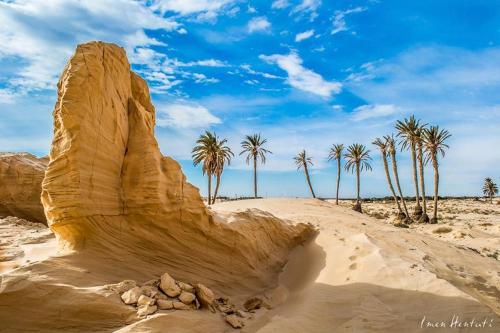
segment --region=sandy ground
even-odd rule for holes
[[[45,260],[57,252],[57,245],[53,234],[44,224],[30,222],[26,220],[14,217],[0,218],[0,274],[4,272],[9,271],[16,268]]]
[[[363,205],[367,214],[359,214],[349,209],[349,201],[337,207],[333,203],[311,199],[260,199],[219,203],[212,207],[213,211],[223,216],[226,212],[256,209],[268,212],[291,223],[312,223],[318,230],[317,238],[295,249],[282,272],[267,290],[261,290],[274,308],[258,310],[241,331],[250,332],[500,332],[500,263],[495,257],[499,247],[499,218],[497,206],[470,201],[443,202],[443,225],[413,225],[409,230],[391,226],[391,216],[385,217],[385,213],[393,207],[389,204],[371,203]],[[124,305],[116,294],[106,292],[103,284],[119,282],[115,279],[127,272],[116,272],[111,261],[98,265],[89,258],[56,256],[43,260],[31,256],[34,252],[24,251],[23,255],[15,256],[20,267],[0,275],[0,322],[8,322],[10,326],[0,326],[0,331],[129,332],[233,332],[219,315],[205,311],[163,311],[138,321],[131,307]],[[8,234],[15,239],[34,233],[31,229],[2,221],[2,245],[5,249],[4,235]],[[19,310],[14,306],[21,301],[23,309],[29,306],[32,310],[19,325]],[[149,269],[147,264],[131,263],[129,275],[133,278],[136,271]],[[249,296],[236,294],[230,296],[236,304]],[[58,323],[54,323],[53,312],[66,312]],[[435,228],[448,227],[452,231],[435,233]],[[54,249],[51,238],[45,235],[47,247]],[[462,327],[474,319],[475,328]],[[16,321],[7,321],[8,317],[17,316]],[[15,232],[5,233],[12,228],[21,228]],[[66,320],[68,314],[74,317],[73,321]],[[382,214],[381,218],[369,217],[377,215]]]

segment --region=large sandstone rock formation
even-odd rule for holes
[[[97,249],[96,254],[114,261],[118,273],[120,265],[133,266],[134,262],[147,261],[150,265],[150,275],[169,270],[177,278],[189,281],[200,281],[212,285],[264,286],[285,262],[289,251],[310,236],[312,228],[306,225],[291,226],[268,214],[244,212],[228,217],[234,222],[229,224],[208,212],[197,189],[187,182],[178,163],[161,154],[154,136],[155,114],[146,82],[131,70],[124,50],[116,45],[97,42],[77,46],[77,51],[66,66],[58,84],[58,99],[54,112],[54,137],[50,154],[50,162],[43,184],[42,200],[50,227],[64,246],[81,251]]]
[[[40,200],[41,190],[41,184],[44,177],[48,159],[46,158],[38,158],[31,154],[27,153],[0,153],[0,217],[14,216],[31,221],[36,222],[46,223],[43,207]]]

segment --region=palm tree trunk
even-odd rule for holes
[[[415,211],[416,215],[421,215],[420,199],[419,192],[418,178],[417,173],[416,152],[416,148],[414,144],[412,144],[411,147],[411,154],[413,170],[413,176],[415,188],[416,198],[416,206]]]
[[[437,209],[438,201],[438,194],[439,178],[438,165],[436,153],[433,153],[432,159],[433,163],[434,171],[434,202],[433,223],[437,223],[437,213],[438,207]]]
[[[419,152],[419,159],[418,157],[419,163],[420,183],[421,191],[422,195],[422,199],[423,213],[425,214],[427,213],[426,206],[425,182],[424,177],[423,153],[423,150],[422,143],[419,143],[419,148],[418,146]]]
[[[399,179],[398,173],[397,166],[396,156],[394,152],[392,152],[391,155],[393,171],[395,178],[397,188],[403,205],[404,211],[407,217],[409,217],[408,211],[407,208],[403,194],[401,188],[400,184]]]
[[[336,205],[340,204],[339,203],[339,188],[341,172],[341,163],[340,158],[341,157],[337,158],[337,164],[338,168],[337,179],[336,196]]]
[[[304,164],[304,167],[306,178],[307,181],[312,195],[314,199],[315,198],[316,198],[310,179],[309,173],[308,171],[307,164]]]
[[[208,205],[211,205],[211,182],[212,178],[210,172],[207,173],[208,179]]]
[[[359,161],[356,165],[357,183],[357,204],[361,203],[360,202],[360,168]]]
[[[257,190],[257,155],[255,155],[253,156],[254,172],[254,198],[256,198],[258,197]]]
[[[387,156],[384,152],[382,156],[383,158],[383,163],[386,176],[389,187],[395,201],[397,205],[398,211],[399,213],[403,213],[402,212],[401,206],[395,192],[391,179],[389,171],[387,159]]]
[[[220,184],[221,176],[221,175],[219,172],[216,176],[216,185],[213,198],[212,201],[212,203],[215,203],[217,197]]]

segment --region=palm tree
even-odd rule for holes
[[[439,128],[439,126],[432,126],[423,130],[423,136],[424,144],[426,155],[426,161],[431,160],[434,170],[434,208],[433,217],[429,222],[433,224],[437,223],[437,215],[438,193],[439,180],[438,161],[438,156],[440,153],[443,158],[445,155],[445,149],[449,147],[444,142],[452,135],[447,131]]]
[[[401,206],[398,199],[394,189],[389,171],[387,159],[388,149],[388,138],[384,136],[384,139],[377,138],[371,143],[377,146],[380,150],[381,152],[384,169],[389,187],[390,190],[396,203],[398,211],[398,216],[401,216],[403,212],[402,211]]]
[[[420,120],[417,120],[413,115],[409,119],[405,118],[403,121],[397,121],[395,126],[398,132],[397,136],[403,138],[400,142],[401,148],[403,150],[410,150],[411,154],[412,163],[413,169],[413,175],[416,197],[416,206],[414,212],[414,216],[418,219],[422,214],[422,209],[420,205],[420,201],[418,180],[417,173],[416,152],[416,148],[418,144],[419,138],[418,133],[422,125],[420,125]]]
[[[344,144],[334,144],[331,148],[329,154],[329,161],[333,160],[337,160],[337,170],[338,168],[337,177],[336,198],[336,205],[338,205],[339,192],[339,188],[341,172],[341,163],[342,153],[344,148]]]
[[[252,135],[247,135],[241,143],[243,150],[239,155],[247,153],[246,163],[249,164],[251,160],[253,160],[254,176],[254,198],[258,198],[257,183],[257,161],[259,157],[263,165],[266,161],[266,154],[268,153],[272,154],[272,152],[268,150],[263,148],[268,139],[263,139],[260,134],[254,134]]]
[[[313,165],[311,157],[307,157],[306,152],[304,149],[303,151],[299,153],[295,158],[294,156],[295,163],[297,166],[297,170],[299,170],[303,167],[306,178],[308,184],[313,198],[316,198],[314,191],[312,187],[308,169],[308,164]]]
[[[383,136],[387,143],[387,148],[392,160],[392,167],[395,179],[396,184],[404,211],[404,214],[400,214],[399,219],[407,223],[411,223],[408,212],[404,196],[402,192],[400,184],[399,179],[397,164],[396,153],[395,140],[393,135],[388,136]]]
[[[421,125],[417,132],[418,139],[417,143],[418,153],[417,157],[419,164],[420,190],[421,188],[422,202],[423,211],[418,221],[420,223],[429,223],[429,218],[427,214],[426,195],[425,189],[424,170],[424,166],[423,139],[423,131],[427,125],[425,124]]]
[[[489,197],[490,199],[490,203],[493,203],[493,197],[498,193],[498,189],[497,184],[493,182],[491,178],[487,177],[489,178],[486,178],[483,187],[483,193],[484,195]]]
[[[208,205],[212,204],[211,203],[211,185],[212,179],[217,161],[217,138],[215,134],[208,131],[201,135],[196,142],[196,146],[193,148],[192,153],[193,163],[195,166],[203,162],[202,169],[203,175],[207,174],[208,184]]]
[[[369,152],[363,144],[354,143],[347,148],[347,152],[344,156],[346,159],[345,169],[349,172],[350,170],[353,174],[356,170],[357,182],[357,197],[356,204],[353,208],[355,211],[362,212],[361,206],[360,195],[360,173],[364,170],[372,170],[372,168],[368,161],[372,159],[369,155]]]
[[[216,177],[216,185],[213,198],[211,203],[215,203],[217,197],[218,191],[220,184],[221,176],[226,162],[229,166],[232,157],[235,155],[227,145],[226,147],[227,139],[219,140],[216,136],[216,161],[214,167],[214,173]]]

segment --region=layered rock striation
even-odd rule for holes
[[[284,264],[290,250],[311,236],[314,230],[308,225],[291,226],[271,215],[260,212],[242,212],[223,218],[214,216],[206,208],[197,189],[186,181],[179,164],[169,157],[162,156],[154,135],[155,113],[146,82],[131,70],[124,50],[116,45],[99,42],[78,45],[75,53],[66,66],[58,84],[58,99],[54,112],[54,135],[50,156],[50,162],[43,184],[42,200],[49,225],[63,246],[80,251],[99,249],[99,255],[118,262],[127,257],[127,264],[142,261],[151,263],[151,275],[167,270],[180,279],[201,281],[205,283],[227,285],[230,281],[240,285],[264,286]]]
[[[42,181],[44,177],[48,162],[48,158],[40,158],[28,153],[0,153],[0,217],[13,216],[34,222],[46,223],[43,207],[40,200]]]

